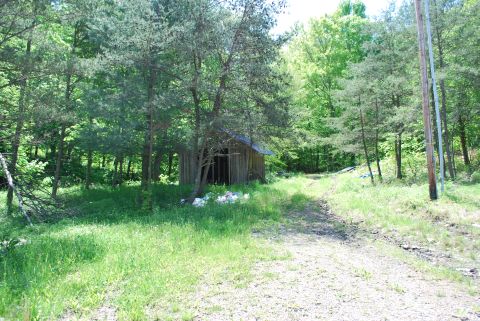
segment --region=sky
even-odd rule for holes
[[[278,24],[274,31],[276,34],[288,31],[297,22],[306,24],[310,18],[316,17],[320,17],[324,15],[333,13],[337,8],[341,0],[287,0],[288,2],[285,12],[278,17]],[[387,7],[390,0],[363,0],[367,9],[367,15],[372,16],[378,15],[381,11]]]

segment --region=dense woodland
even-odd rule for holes
[[[141,181],[142,191],[138,201],[150,207],[150,187],[154,181],[175,181],[176,163],[175,153],[181,148],[188,148],[198,155],[198,168],[208,166],[222,141],[216,140],[216,130],[225,128],[256,137],[268,136],[287,126],[287,98],[283,95],[286,77],[276,67],[279,49],[284,42],[281,37],[272,38],[269,33],[281,4],[271,4],[265,1],[53,1],[3,1],[1,7],[2,107],[1,126],[1,152],[9,156],[10,173],[21,180],[21,176],[51,189],[51,198],[56,199],[59,187],[82,183],[88,189],[94,184],[121,185],[125,180]],[[197,177],[193,197],[201,193],[204,177]],[[8,195],[9,208],[12,201],[11,189]]]
[[[415,15],[412,3],[392,4],[378,17],[366,17],[364,3],[344,1],[334,14],[324,16],[282,35],[272,33],[278,15],[284,8],[284,1],[244,0],[180,0],[93,1],[89,0],[1,0],[0,8],[0,152],[18,189],[31,198],[35,193],[58,201],[60,188],[76,185],[89,189],[97,185],[119,186],[140,181],[139,206],[152,208],[151,184],[178,182],[177,152],[186,148],[197,155],[197,176],[190,197],[202,194],[206,175],[201,169],[209,166],[223,144],[216,133],[225,128],[269,146],[276,153],[266,161],[270,171],[332,172],[347,166],[367,163],[373,183],[391,166],[397,179],[421,179],[426,173],[425,146],[423,133]],[[431,7],[432,30],[440,96],[446,177],[450,179],[471,174],[479,167],[480,127],[480,54],[480,0],[434,0]],[[6,171],[1,170],[1,188],[8,188]],[[8,210],[12,210],[13,190],[9,188],[7,198]]]
[[[329,171],[358,162],[369,162],[382,179],[380,160],[392,160],[395,164],[395,176],[399,179],[416,176],[425,171],[426,166],[422,116],[418,50],[414,4],[408,1],[400,5],[391,4],[377,19],[365,18],[365,8],[362,3],[345,4],[333,15],[314,20],[295,37],[286,49],[287,66],[293,77],[292,93],[293,107],[301,116],[293,125],[304,140],[301,148],[289,149],[285,157],[289,168],[310,172]],[[476,1],[449,1],[438,0],[431,2],[430,11],[433,44],[442,125],[446,174],[449,179],[455,179],[457,172],[470,172],[479,165],[477,153],[480,138],[479,79],[478,74],[480,39],[478,28],[480,16],[480,3]],[[439,138],[434,134],[437,151]],[[432,93],[432,116],[434,102]]]

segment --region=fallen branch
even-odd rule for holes
[[[18,200],[20,210],[27,220],[30,225],[33,226],[33,224],[23,205],[23,199],[21,195],[15,187],[12,176],[11,175],[8,169],[6,161],[2,153],[0,153],[0,162],[7,177],[8,184],[15,194]]]

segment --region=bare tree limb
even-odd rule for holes
[[[14,192],[17,198],[19,203],[19,207],[22,213],[26,218],[28,222],[32,227],[34,225],[33,224],[23,205],[23,199],[21,195],[15,187],[13,181],[13,179],[8,169],[8,167],[5,159],[2,153],[0,153],[0,162],[7,177],[7,180],[9,185]]]

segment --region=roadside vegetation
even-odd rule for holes
[[[192,291],[204,274],[210,272],[218,277],[240,281],[247,278],[253,261],[285,258],[286,253],[274,249],[251,237],[251,228],[280,221],[282,212],[291,200],[287,193],[276,190],[275,186],[250,186],[243,190],[252,193],[252,200],[247,203],[226,205],[210,204],[203,208],[195,208],[189,205],[181,206],[178,202],[187,189],[178,186],[164,185],[155,187],[156,201],[161,202],[162,206],[156,207],[153,213],[144,212],[136,208],[134,199],[139,186],[126,186],[119,189],[99,188],[89,191],[78,188],[64,190],[66,201],[77,210],[76,216],[53,223],[37,224],[33,227],[23,227],[14,221],[3,219],[0,232],[2,240],[19,240],[18,244],[3,248],[0,257],[0,315],[7,318],[27,320],[47,319],[51,320],[69,313],[89,319],[103,305],[112,305],[118,308],[117,315],[121,320],[145,320],[147,307],[158,302],[176,304],[175,297]],[[217,187],[217,193],[226,189]]]
[[[447,183],[447,189],[438,202],[429,202],[427,184],[404,184],[396,182],[370,184],[367,179],[358,177],[368,169],[362,167],[361,170],[337,175],[325,175],[303,192],[312,199],[319,197],[327,201],[333,213],[341,219],[346,226],[353,226],[373,238],[390,243],[399,248],[415,254],[424,261],[440,268],[448,268],[447,277],[462,280],[462,276],[477,277],[480,251],[480,184],[465,183]],[[305,184],[310,180],[305,177],[295,178]]]
[[[394,182],[372,185],[364,178],[360,178],[366,168],[360,168],[356,171],[340,174],[310,175],[295,175],[290,178],[278,178],[271,184],[232,187],[234,191],[250,192],[251,198],[243,203],[223,205],[211,202],[202,208],[179,204],[179,199],[187,193],[189,188],[176,185],[155,185],[156,205],[153,213],[139,210],[134,203],[139,186],[125,186],[118,189],[107,187],[88,190],[76,187],[62,190],[66,203],[77,212],[74,217],[28,227],[15,219],[3,219],[1,232],[2,240],[18,240],[18,244],[2,248],[0,272],[0,315],[28,320],[60,318],[67,315],[92,319],[103,306],[113,307],[121,320],[142,320],[149,316],[149,307],[161,305],[166,316],[171,308],[178,314],[187,316],[191,311],[182,309],[185,296],[193,291],[206,276],[230,281],[241,286],[250,282],[250,270],[257,261],[288,259],[288,253],[281,248],[252,235],[252,231],[273,230],[285,223],[285,214],[291,211],[303,211],[308,206],[317,207],[319,199],[325,200],[338,221],[337,229],[355,229],[357,236],[377,241],[378,247],[388,255],[395,256],[419,270],[429,272],[431,276],[462,282],[473,295],[478,289],[474,279],[462,271],[479,265],[480,229],[476,223],[479,219],[480,197],[480,185],[468,183],[448,183],[447,191],[438,202],[429,203],[427,189],[422,185],[407,185]],[[211,188],[213,193],[225,193],[226,187]]]

